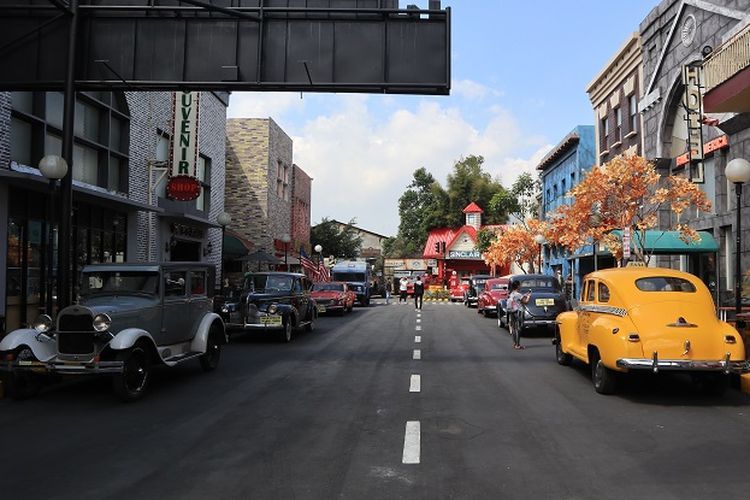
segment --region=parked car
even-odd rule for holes
[[[464,295],[464,305],[468,307],[476,306],[477,304],[479,294],[484,289],[484,285],[487,280],[493,277],[489,275],[476,275],[469,278],[469,286]]]
[[[362,306],[369,306],[371,294],[371,282],[372,280],[370,264],[359,261],[342,261],[336,263],[332,269],[332,278],[336,281],[342,281],[348,283],[349,287],[356,295],[358,300]]]
[[[317,315],[317,307],[315,301],[311,296],[312,283],[304,274],[284,272],[259,272],[246,274],[239,301],[234,303],[226,303],[222,309],[222,315],[225,319],[228,331],[231,335],[239,331],[259,331],[277,334],[279,339],[284,342],[290,342],[293,330],[303,328],[312,332]]]
[[[450,289],[450,295],[449,297],[451,302],[464,301],[465,295],[469,288],[469,278],[465,277],[460,279],[456,286],[452,286]]]
[[[156,365],[173,366],[196,358],[205,371],[214,370],[219,364],[222,345],[227,342],[224,324],[220,316],[212,312],[213,266],[199,263],[168,263],[162,264],[98,264],[84,267],[81,275],[80,298],[77,304],[64,308],[58,315],[55,323],[48,315],[42,315],[32,327],[13,331],[0,341],[0,369],[10,373],[11,394],[18,398],[30,397],[40,386],[39,374],[55,374],[77,376],[93,374],[111,374],[114,390],[124,401],[133,401],[143,396],[151,380],[152,368]]]
[[[357,298],[355,293],[349,289],[348,283],[342,282],[320,282],[313,284],[311,295],[316,302],[318,314],[323,313],[336,312],[342,315],[346,312],[351,312],[355,303]]]
[[[515,281],[519,281],[521,293],[531,292],[529,302],[523,306],[523,313],[520,324],[521,334],[525,329],[542,327],[551,330],[555,328],[557,315],[570,309],[569,305],[559,282],[554,276],[539,274],[523,274],[509,276],[509,287]],[[507,297],[498,303],[498,327],[508,328],[507,302]]]
[[[509,290],[509,277],[500,277],[487,280],[484,285],[484,288],[479,295],[477,303],[477,312],[488,316],[497,313],[497,304],[502,300],[507,298]]]
[[[616,375],[636,371],[679,371],[691,374],[696,382],[712,391],[721,392],[726,385],[729,373],[741,373],[749,370],[742,338],[733,327],[717,318],[715,306],[710,292],[700,279],[691,274],[670,269],[639,267],[600,270],[584,277],[580,303],[577,309],[559,315],[555,341],[557,362],[562,365],[569,365],[574,357],[590,366],[594,388],[598,393],[612,394],[616,387]]]

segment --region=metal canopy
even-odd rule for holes
[[[450,86],[450,8],[440,9],[440,1],[430,1],[431,10],[398,9],[398,0],[79,0],[75,78],[75,89],[280,91],[448,94]],[[9,0],[0,5],[0,90],[64,90],[67,56],[69,14],[64,0]]]

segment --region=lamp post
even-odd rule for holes
[[[314,248],[314,250],[317,254],[318,252],[318,266],[320,266],[320,262],[322,261],[322,247],[320,244],[316,244]]]
[[[542,272],[542,254],[543,244],[544,244],[546,240],[543,234],[536,234],[534,237],[535,242],[537,243],[539,247],[538,270],[541,275]]]
[[[217,222],[221,227],[222,231],[220,258],[220,289],[223,290],[224,286],[223,282],[224,278],[224,242],[226,226],[228,226],[231,222],[231,216],[225,212],[221,212],[217,218]]]
[[[48,276],[43,282],[46,282],[45,312],[50,315],[52,314],[53,304],[52,281],[51,277],[53,265],[53,254],[54,238],[53,234],[54,204],[54,198],[58,180],[63,178],[67,175],[68,169],[68,164],[62,157],[55,155],[47,155],[40,160],[38,168],[44,177],[49,180],[49,195],[47,200],[46,213],[46,217],[48,226],[47,235],[47,252],[46,265]],[[58,287],[61,281],[57,279]],[[62,270],[58,269],[58,273]]]
[[[281,240],[284,244],[284,261],[285,271],[289,272],[288,263],[288,245],[291,241],[291,236],[287,233],[286,233],[281,236]]]
[[[742,187],[744,183],[750,181],[750,162],[744,159],[734,159],[729,161],[726,167],[725,172],[727,179],[735,185],[736,202],[735,255],[735,317],[738,330],[744,328],[744,321],[740,321],[742,286],[741,255],[741,223]]]

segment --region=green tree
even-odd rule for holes
[[[422,254],[429,230],[444,223],[444,204],[447,199],[439,184],[425,168],[422,167],[414,171],[412,181],[399,199],[399,210],[400,222],[397,238],[393,243],[389,244],[388,249],[392,256],[407,257],[418,256]]]
[[[497,234],[494,230],[486,229],[480,229],[477,234],[477,241],[476,248],[479,252],[484,253],[488,250],[490,246],[497,238]]]
[[[358,233],[356,229],[356,219],[351,219],[348,224],[342,225],[338,222],[324,217],[318,225],[311,227],[311,243],[313,247],[319,244],[322,246],[324,255],[332,255],[339,259],[352,259],[357,257],[360,253],[362,242],[362,238]]]
[[[534,179],[530,173],[522,173],[513,184],[510,190],[504,190],[495,194],[490,201],[488,208],[491,213],[506,214],[512,216],[522,223],[529,218],[533,218],[538,216],[539,205],[538,196],[540,192],[540,184],[538,179]]]
[[[457,227],[464,224],[464,215],[462,211],[470,202],[475,202],[485,210],[483,224],[494,224],[505,223],[507,213],[487,210],[493,197],[507,190],[487,172],[483,171],[484,159],[481,155],[470,155],[458,160],[454,165],[452,173],[447,176],[447,190],[448,204],[445,216],[447,225],[451,227]]]

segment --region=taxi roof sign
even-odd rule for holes
[[[640,261],[631,261],[626,264],[626,267],[647,267],[645,263]]]

